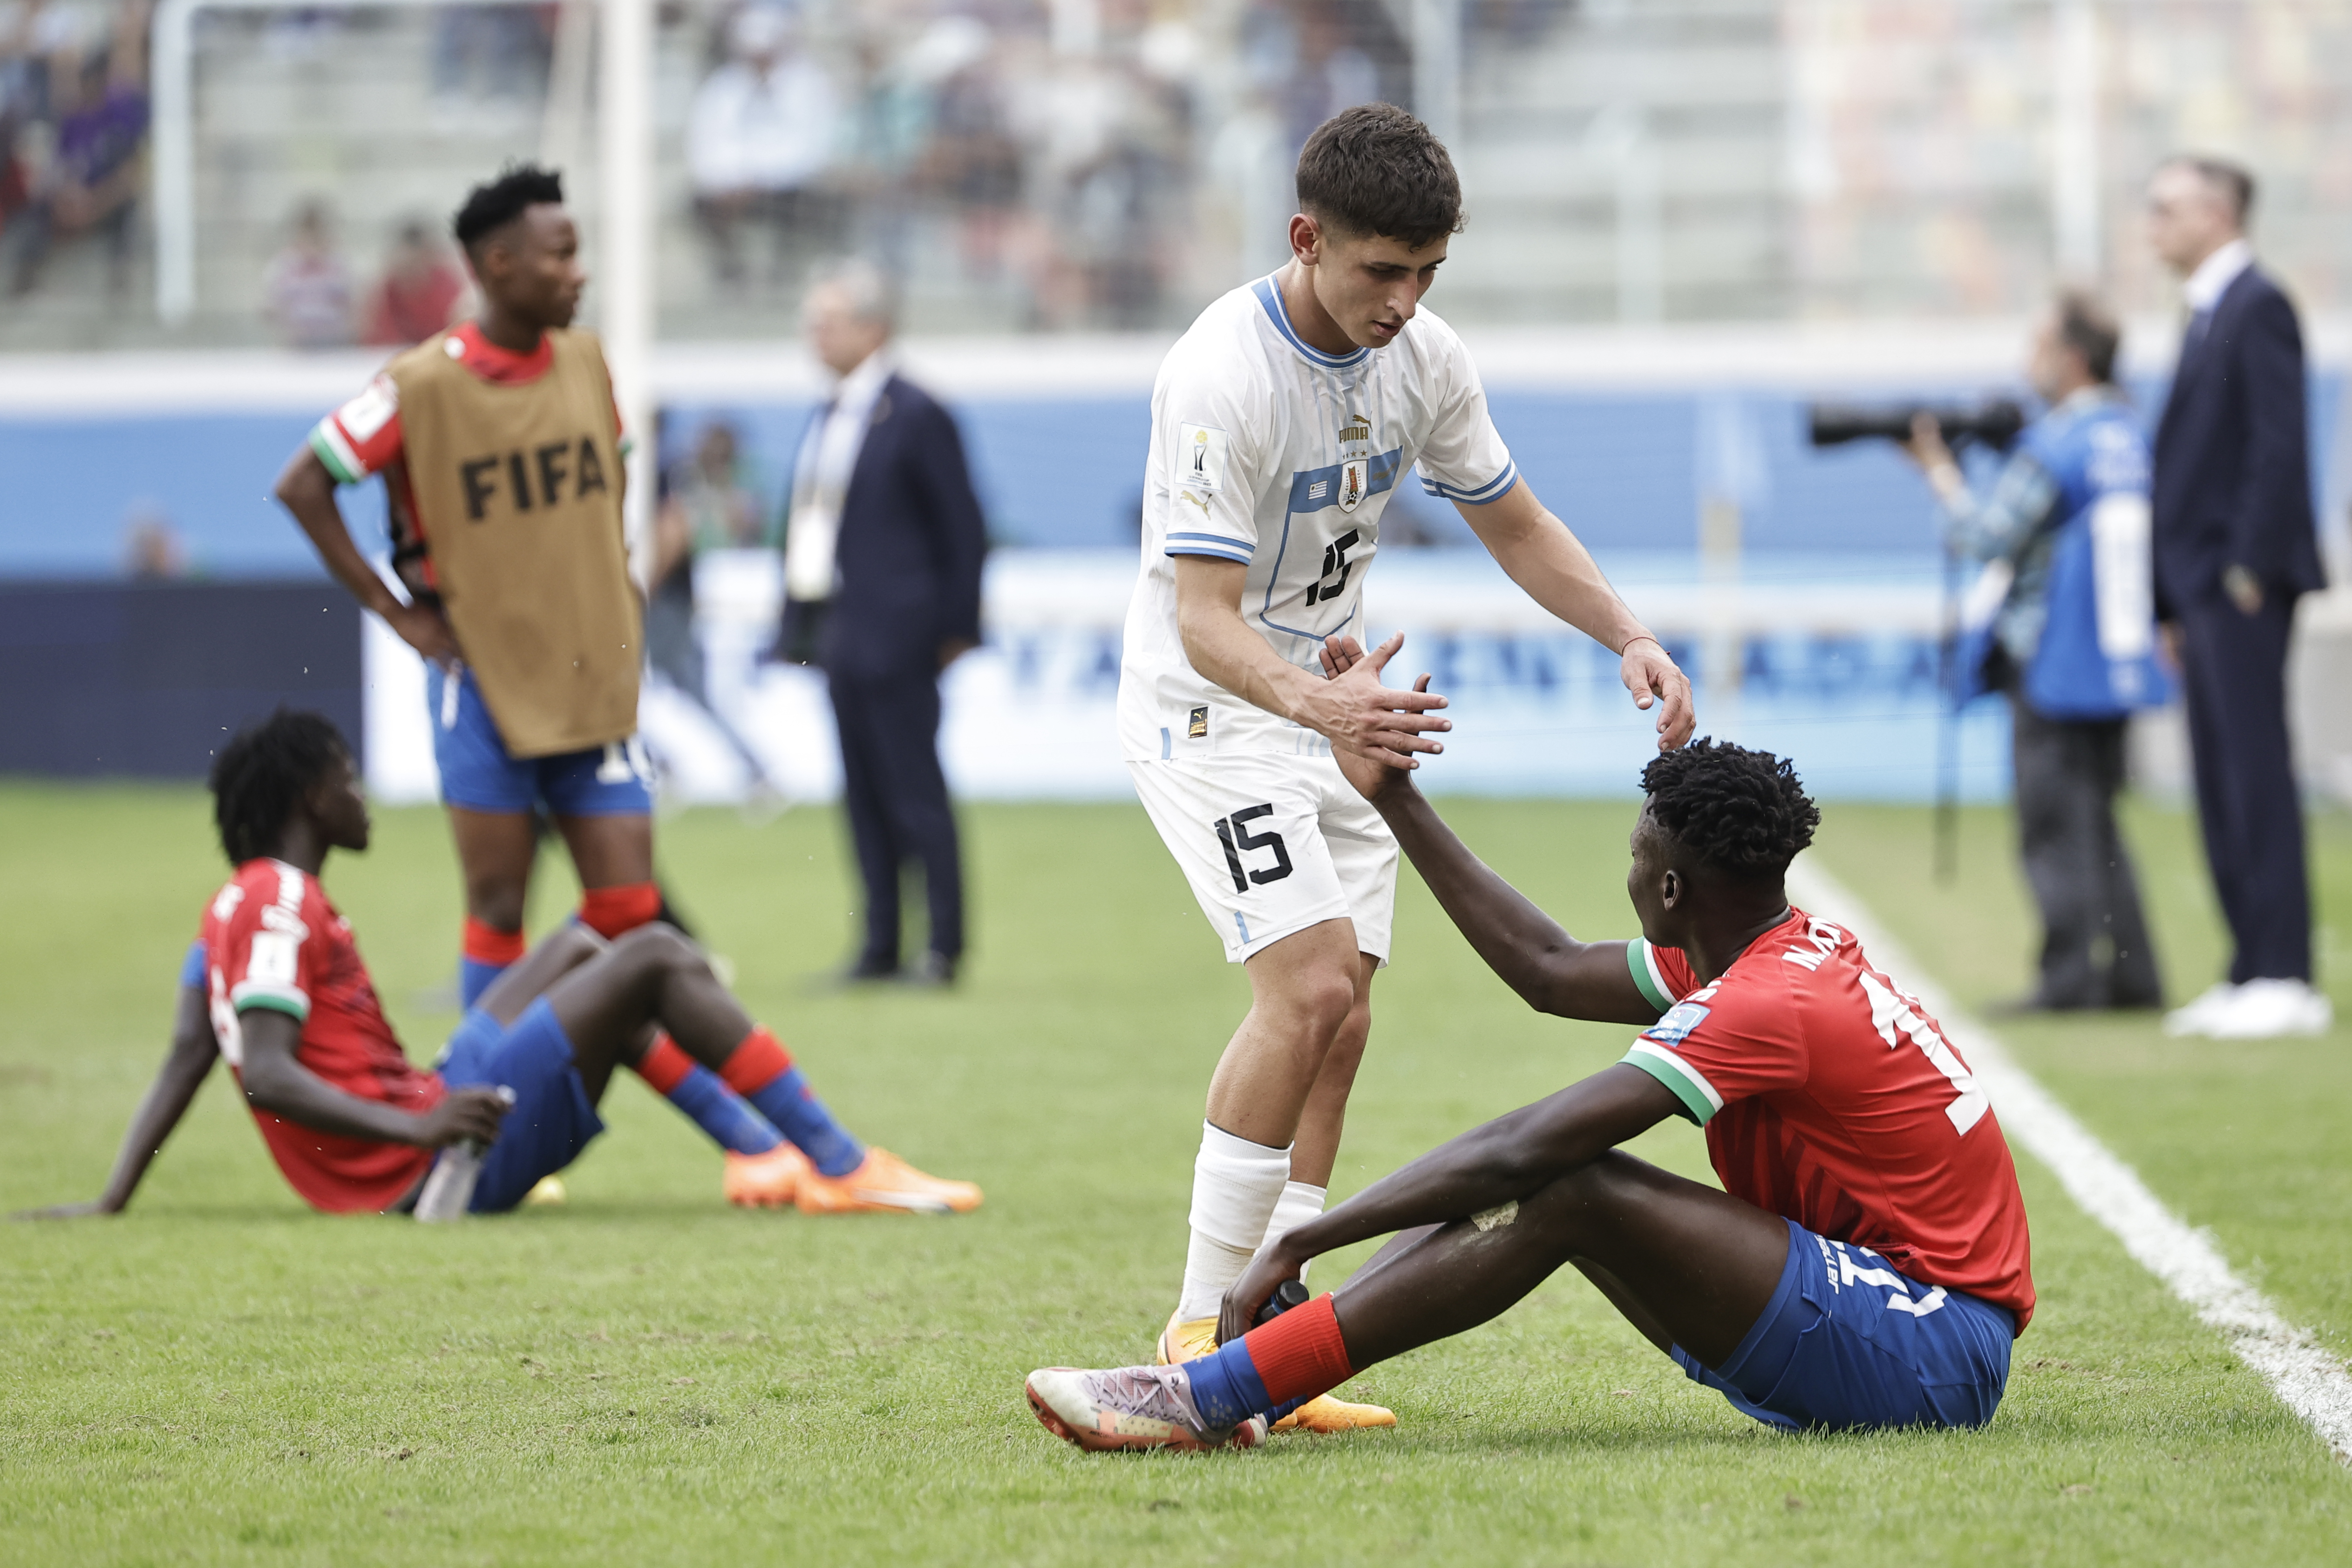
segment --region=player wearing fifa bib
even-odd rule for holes
[[[1820,820],[1789,764],[1770,755],[1706,740],[1648,765],[1627,885],[1644,936],[1633,942],[1579,943],[1471,854],[1402,772],[1344,760],[1452,918],[1497,975],[1540,1011],[1645,1026],[1622,1062],[1444,1145],[1264,1247],[1223,1303],[1221,1349],[1181,1366],[1034,1372],[1027,1393],[1047,1428],[1086,1448],[1248,1446],[1273,1418],[1382,1360],[1495,1318],[1564,1265],[1572,1264],[1658,1349],[1744,1414],[1777,1428],[1974,1427],[1992,1420],[2034,1301],[2027,1220],[2009,1148],[1984,1092],[1937,1023],[1842,929],[1788,904],[1783,876]],[[1340,1290],[1251,1327],[1277,1286],[1319,1253],[1387,1232],[1394,1238]],[[1702,1125],[1719,1188],[1675,1176],[1622,1152],[1625,1142],[1676,1114]]]
[[[1400,483],[1452,501],[1501,565],[1541,605],[1622,655],[1624,680],[1641,707],[1658,706],[1661,747],[1680,746],[1692,728],[1688,683],[1609,586],[1580,545],[1524,484],[1491,420],[1478,374],[1454,331],[1421,304],[1460,222],[1460,190],[1447,152],[1415,118],[1387,104],[1346,110],[1316,131],[1300,156],[1287,265],[1209,306],[1161,365],[1152,399],[1140,574],[1127,617],[1118,705],[1121,747],[1143,804],[1232,960],[1247,964],[1254,1002],[1212,1079],[1196,1169],[1184,1282],[1159,1350],[1171,1362],[1213,1349],[1216,1304],[1261,1242],[1320,1212],[1370,1021],[1369,983],[1388,956],[1398,850],[1392,836],[1334,765],[1334,750],[1402,770],[1440,748],[1442,695],[1381,690],[1378,672],[1401,644],[1391,638],[1354,675],[1324,678],[1325,643],[1363,639],[1362,590],[1379,550],[1381,517]],[[1297,1416],[1318,1431],[1391,1422],[1386,1411],[1322,1400]]]
[[[277,490],[339,580],[424,656],[436,759],[466,887],[460,998],[469,1007],[524,950],[522,922],[542,807],[562,835],[583,888],[580,922],[611,939],[667,914],[653,872],[651,802],[635,729],[642,650],[642,601],[630,576],[622,511],[628,446],[598,340],[571,327],[586,278],[557,174],[524,165],[471,192],[452,225],[485,299],[482,315],[397,356],[363,392],[320,422],[281,475]],[[688,1065],[678,1082],[656,1086],[730,1150],[725,1188],[739,1202],[789,1201],[793,1173],[740,1146],[740,1104],[713,1076]],[[335,488],[379,476],[385,484],[400,599],[358,552],[340,515]]]

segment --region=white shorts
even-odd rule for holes
[[[1375,810],[1349,784],[1331,758],[1226,752],[1210,758],[1133,761],[1128,764],[1146,811],[1184,873],[1201,907],[1223,941],[1229,962],[1243,962],[1276,941],[1328,919],[1351,919],[1359,949],[1386,966],[1391,940],[1399,856],[1397,842]]]

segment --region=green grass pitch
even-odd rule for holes
[[[2312,1563],[2352,1561],[2352,1477],[2032,1163],[2021,1161],[2042,1298],[1997,1422],[1982,1434],[1781,1438],[1744,1421],[1655,1354],[1571,1275],[1478,1333],[1372,1370],[1351,1387],[1398,1409],[1398,1431],[1281,1439],[1255,1455],[1085,1457],[1046,1437],[1020,1397],[1030,1366],[1144,1357],[1175,1285],[1202,1090],[1245,997],[1138,810],[1035,805],[966,812],[979,949],[956,995],[809,995],[801,981],[845,956],[850,902],[835,819],[803,810],[760,829],[707,811],[662,824],[664,869],[746,995],[855,1127],[931,1169],[983,1182],[987,1207],[960,1220],[742,1214],[719,1202],[717,1154],[634,1081],[608,1096],[610,1132],[570,1174],[569,1205],[446,1228],[307,1213],[276,1174],[223,1074],[215,1074],[127,1218],[0,1230],[0,1558],[10,1563],[621,1563],[1469,1562],[1482,1563]],[[173,971],[220,869],[196,790],[0,787],[0,1210],[93,1196],[163,1044]],[[2014,1051],[2296,1321],[2352,1351],[2352,1029],[2324,1040],[2233,1048],[2171,1042],[2138,1019],[2004,1028]],[[1338,1184],[1343,1192],[1459,1130],[1614,1060],[1627,1031],[1535,1018],[1486,975],[1410,873]],[[1832,805],[1820,854],[1953,990],[1977,1004],[2021,988],[2030,938],[2000,813],[1970,813],[1956,885],[1931,882],[1923,812]],[[374,852],[328,873],[412,1051],[429,1058],[454,1019],[431,998],[453,968],[457,892],[437,814],[384,810]],[[1470,841],[1581,935],[1623,935],[1624,803],[1461,803],[1452,812]],[[2147,809],[2132,820],[2176,997],[2212,977],[2219,940],[2187,818]],[[2320,817],[2314,837],[2323,926],[2352,904],[2352,823]],[[1677,1124],[1643,1140],[1646,1157],[1703,1173],[1700,1136]],[[2342,937],[2325,933],[2321,961],[2348,1009]],[[572,896],[556,869],[537,901],[543,927]]]

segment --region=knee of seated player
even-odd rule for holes
[[[709,972],[708,961],[701,949],[674,927],[660,922],[637,927],[611,941],[608,947],[615,961],[649,974],[656,972]]]
[[[592,960],[611,946],[602,936],[587,926],[573,922],[565,924],[540,946],[566,971]]]
[[[1640,1225],[1645,1186],[1640,1179],[1641,1163],[1613,1149],[1580,1167],[1550,1180],[1521,1200],[1516,1220],[1550,1232],[1581,1254],[1597,1248],[1605,1255],[1607,1239],[1627,1227]]]

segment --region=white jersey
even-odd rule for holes
[[[1499,500],[1517,482],[1516,466],[1490,419],[1484,390],[1461,340],[1443,319],[1423,308],[1388,347],[1330,356],[1301,341],[1289,322],[1275,277],[1231,292],[1207,308],[1162,363],[1155,384],[1144,497],[1141,572],[1127,616],[1118,706],[1122,755],[1130,761],[1206,756],[1221,751],[1328,754],[1328,743],[1313,732],[1240,699],[1193,671],[1180,641],[1173,556],[1207,555],[1247,564],[1242,616],[1286,661],[1312,670],[1324,636],[1339,632],[1363,640],[1361,592],[1391,491],[1410,466],[1431,496],[1476,505]]]

